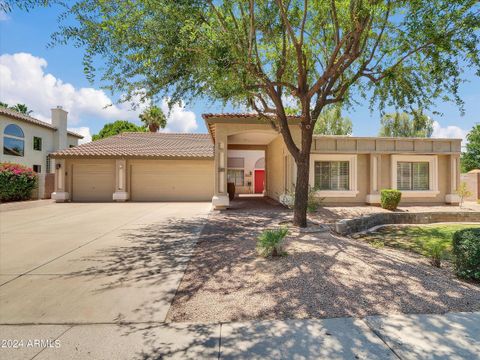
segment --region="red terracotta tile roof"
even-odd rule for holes
[[[47,128],[54,130],[57,130],[57,128],[51,124],[37,119],[19,112],[4,107],[0,107],[0,114],[3,115],[19,120],[25,121],[34,124]],[[74,132],[70,131],[66,131],[69,135],[74,136],[78,138],[83,139],[83,136]]]
[[[71,148],[58,151],[50,155],[52,158],[79,157],[119,157],[164,158],[214,158],[214,147],[209,134],[172,133],[130,132],[126,132],[118,135],[84,144]]]
[[[202,114],[202,117],[206,120],[212,118],[224,118],[222,119],[229,118],[259,118],[260,116],[259,114],[255,113],[216,113],[218,114],[212,113],[205,113],[207,114]],[[299,119],[302,117],[300,116],[288,116],[288,118],[293,119]],[[275,115],[266,115],[268,116],[275,117]]]

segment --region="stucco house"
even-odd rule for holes
[[[51,110],[51,123],[44,122],[35,118],[4,107],[0,107],[0,145],[3,149],[0,155],[0,162],[5,162],[21,164],[29,167],[39,174],[39,196],[42,197],[45,175],[54,172],[54,162],[49,155],[55,151],[77,146],[79,141],[83,136],[67,130],[67,117],[68,113],[60,107],[55,108]]]
[[[0,144],[3,150],[0,156],[0,161],[5,162],[18,163],[32,168],[38,173],[49,173],[54,171],[49,162],[49,153],[71,147],[77,146],[79,141],[83,136],[67,130],[67,112],[59,107],[51,110],[51,123],[47,123],[32,117],[4,107],[0,107],[0,130],[2,135],[0,138]]]
[[[125,133],[120,135],[56,152],[51,156],[57,160],[56,177],[56,191],[52,196],[58,201],[210,201],[217,209],[230,206],[226,183],[238,180],[240,188],[242,168],[244,185],[251,171],[245,167],[248,152],[258,151],[263,154],[263,194],[277,200],[294,188],[296,166],[284,143],[282,136],[267,122],[254,114],[203,114],[209,134]],[[459,199],[455,192],[460,179],[459,162],[461,139],[455,139],[355,137],[346,136],[315,136],[311,150],[310,185],[318,189],[317,193],[326,203],[345,204],[378,204],[380,200],[380,189],[391,188],[402,190],[402,203],[457,204]],[[295,141],[300,142],[299,118],[291,117],[289,125]]]

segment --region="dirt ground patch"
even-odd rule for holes
[[[321,318],[399,313],[443,313],[449,311],[480,311],[480,287],[456,279],[449,271],[432,267],[424,257],[394,249],[376,249],[360,241],[331,235],[327,233],[305,234],[295,238],[289,238],[287,246],[288,256],[272,260],[257,258],[255,251],[255,240],[261,230],[282,218],[289,218],[290,212],[263,199],[243,200],[234,210],[212,214],[204,230],[167,316],[167,321],[220,322],[257,319]]]

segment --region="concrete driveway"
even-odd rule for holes
[[[42,207],[34,203],[30,206],[17,208],[0,207],[0,324],[55,324],[163,322],[192,250],[210,208],[210,203],[75,203],[59,204],[45,202]]]

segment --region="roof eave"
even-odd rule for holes
[[[58,159],[86,159],[84,158],[93,159],[134,159],[167,160],[213,160],[215,155],[207,156],[167,156],[155,155],[151,156],[143,155],[125,155],[117,154],[119,155],[105,154],[88,155],[74,154],[60,154],[52,153],[49,158]]]

